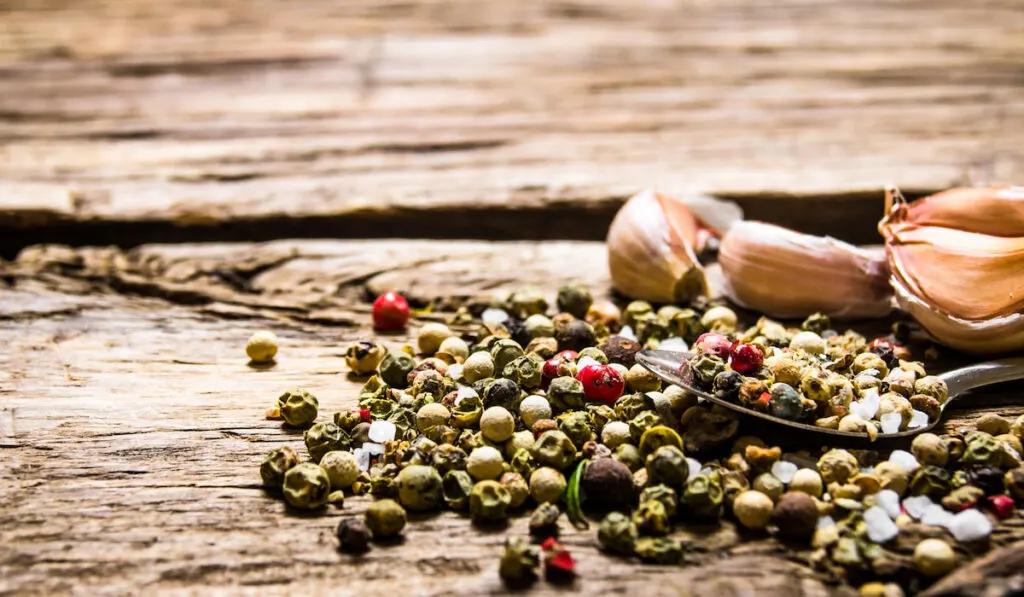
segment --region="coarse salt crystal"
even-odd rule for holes
[[[902,421],[902,415],[895,412],[891,412],[882,415],[880,420],[882,433],[890,434],[899,432]]]
[[[689,477],[694,477],[700,473],[702,466],[700,462],[693,458],[687,456],[686,460],[689,470]]]
[[[618,336],[631,340],[636,341],[638,340],[631,326],[624,326],[619,330]]]
[[[505,310],[494,308],[487,308],[481,315],[481,320],[486,324],[498,324],[503,323],[509,319],[509,315]]]
[[[914,408],[911,420],[908,425],[908,429],[913,429],[925,427],[929,424],[929,418],[927,414]]]
[[[361,447],[364,452],[371,456],[379,456],[384,455],[385,451],[384,446],[380,444],[371,442],[364,442]]]
[[[947,527],[952,520],[953,514],[948,511],[942,506],[938,504],[933,504],[925,508],[920,518],[920,522],[925,525],[941,527]]]
[[[889,461],[901,467],[909,473],[911,473],[921,466],[914,455],[904,450],[894,450],[890,456]]]
[[[954,515],[947,526],[952,535],[960,542],[967,542],[979,540],[988,537],[991,533],[993,529],[991,521],[983,513],[976,509],[968,509]]]
[[[875,494],[875,498],[878,506],[882,508],[893,520],[900,515],[900,497],[898,493],[893,490],[888,489],[884,489]]]
[[[582,371],[585,367],[593,365],[600,365],[601,363],[592,357],[588,356],[584,356],[577,361],[577,371]]]
[[[386,441],[390,441],[395,439],[397,429],[393,422],[383,420],[379,420],[371,423],[368,433],[369,439],[377,443],[382,443]]]
[[[866,421],[871,421],[877,413],[880,405],[880,397],[877,390],[871,389],[864,391],[860,400],[850,404],[850,411],[859,416]]]
[[[365,471],[369,469],[370,465],[370,455],[361,448],[356,448],[353,452],[357,462],[358,467],[361,471]]]
[[[445,374],[447,378],[454,379],[459,379],[462,375],[464,369],[463,365],[459,364],[452,364],[447,367]]]
[[[928,496],[923,495],[919,496],[914,496],[904,499],[902,505],[908,515],[915,519],[920,519],[923,514],[928,507],[934,505],[934,503]]]
[[[657,347],[661,350],[684,352],[689,351],[689,347],[684,339],[677,337],[671,337],[662,341]]]
[[[463,400],[467,398],[477,397],[478,393],[470,387],[466,386],[462,386],[457,390],[456,397],[454,403],[457,406]]]
[[[780,460],[774,463],[771,468],[771,474],[777,478],[777,479],[786,484],[790,483],[798,469],[797,465],[790,462]]]
[[[823,516],[818,519],[817,527],[815,528],[820,529],[835,526],[835,521],[832,517],[828,516]]]
[[[878,506],[874,506],[867,509],[863,514],[863,518],[869,539],[874,542],[879,543],[885,543],[893,539],[899,534],[899,529],[895,523],[885,510]]]

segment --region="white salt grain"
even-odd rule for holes
[[[896,537],[899,533],[899,529],[895,523],[885,510],[878,506],[874,506],[864,511],[863,518],[869,539],[874,542],[879,543],[885,543]]]
[[[457,390],[456,397],[454,403],[457,406],[463,400],[467,398],[477,397],[478,393],[470,387],[466,386],[462,386]]]
[[[910,429],[922,428],[927,426],[929,422],[929,418],[927,414],[921,411],[914,409],[911,421],[909,422],[908,427]]]
[[[462,364],[452,364],[447,367],[445,374],[445,376],[451,379],[459,379],[462,375],[464,369]]]
[[[481,315],[481,320],[486,324],[498,324],[503,323],[509,319],[509,315],[505,310],[494,308],[487,308]]]
[[[968,509],[953,516],[947,527],[952,535],[960,542],[968,542],[983,539],[989,536],[993,529],[991,521],[983,513],[976,509]]]
[[[935,503],[927,496],[921,495],[923,496],[915,496],[904,498],[902,505],[908,515],[915,519],[920,519],[926,509]]]
[[[395,425],[389,421],[383,420],[379,420],[371,423],[368,433],[369,439],[377,443],[382,443],[386,441],[390,441],[395,439],[397,429]]]
[[[899,432],[902,421],[902,415],[893,411],[892,413],[887,413],[882,415],[880,420],[882,433],[890,434]]]
[[[687,456],[686,460],[689,468],[689,477],[694,477],[699,474],[702,468],[701,463],[695,459]]]
[[[364,442],[361,447],[364,452],[371,456],[379,456],[384,455],[385,451],[384,446],[380,444],[371,442]]]
[[[890,456],[889,461],[901,467],[909,473],[911,473],[921,466],[914,455],[909,452],[902,450],[894,450]]]
[[[795,474],[799,469],[797,465],[790,462],[780,460],[774,463],[771,468],[771,474],[785,484],[789,484],[792,480]]]
[[[619,330],[618,336],[634,341],[638,340],[631,326],[624,326]]]
[[[948,511],[939,504],[932,504],[925,509],[920,518],[920,522],[925,525],[941,527],[947,527],[953,519],[953,514]]]
[[[585,367],[593,365],[600,365],[601,363],[595,359],[588,356],[584,356],[577,361],[577,371],[582,371]]]
[[[901,514],[900,506],[900,497],[898,493],[889,489],[884,489],[875,494],[875,498],[878,506],[881,507],[893,520]]]
[[[677,337],[671,337],[664,340],[659,344],[658,348],[662,350],[682,352],[685,352],[689,350],[689,346],[684,339]]]
[[[828,516],[823,516],[818,519],[817,529],[821,529],[831,527],[836,525],[835,521],[832,517]]]
[[[358,467],[362,471],[367,471],[370,466],[370,455],[361,448],[356,448],[353,452],[357,462]]]
[[[864,421],[869,421],[873,419],[877,413],[880,405],[880,397],[877,390],[871,389],[864,391],[860,400],[851,404],[850,409],[854,414],[858,414]],[[853,409],[856,405],[856,410]]]

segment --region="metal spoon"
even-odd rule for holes
[[[835,430],[784,419],[750,409],[736,403],[722,399],[689,384],[680,373],[682,366],[696,355],[692,352],[678,352],[659,350],[643,350],[636,355],[636,361],[665,381],[683,388],[706,400],[737,412],[790,427],[823,434],[848,438],[869,439],[868,434]],[[940,407],[942,411],[960,395],[971,389],[1002,382],[1024,379],[1024,356],[980,363],[949,371],[938,376],[947,384],[950,398]],[[941,420],[941,414],[925,426],[889,434],[879,432],[875,439],[890,439],[911,437],[931,429]]]

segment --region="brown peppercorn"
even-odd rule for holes
[[[556,317],[553,321],[555,328],[555,337],[558,342],[560,350],[573,350],[578,352],[588,347],[593,346],[596,342],[594,328],[589,324],[582,320],[576,319],[572,319],[568,321],[560,320]]]
[[[799,539],[810,539],[816,529],[819,516],[819,510],[814,498],[802,492],[788,492],[782,495],[775,507],[772,517],[772,521],[778,528],[780,534]]]
[[[586,503],[602,511],[624,510],[629,508],[634,499],[633,475],[627,466],[616,460],[610,458],[598,458],[589,462],[584,471],[582,479],[582,489],[586,498]]]
[[[621,336],[611,336],[601,343],[598,347],[606,356],[610,363],[619,363],[629,368],[635,364],[635,356],[642,347],[638,342]]]
[[[748,445],[744,451],[744,458],[755,470],[764,471],[770,469],[773,464],[781,459],[782,452],[779,446],[769,448],[753,445]]]
[[[1009,433],[1011,425],[1009,421],[994,413],[987,413],[979,418],[976,423],[976,429],[994,436]]]

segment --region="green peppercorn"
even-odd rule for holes
[[[577,449],[575,445],[563,431],[553,430],[544,433],[537,439],[531,451],[536,462],[543,466],[548,466],[558,470],[565,470],[575,461]]]
[[[303,509],[317,509],[326,504],[330,488],[329,476],[319,465],[312,463],[302,463],[291,468],[284,474],[283,491],[287,503],[293,507]]]
[[[715,355],[701,353],[687,363],[687,367],[692,375],[695,382],[702,387],[707,388],[711,388],[716,376],[727,368],[724,360]]]
[[[645,462],[641,456],[637,447],[631,444],[623,443],[615,448],[612,457],[622,463],[633,472],[644,468]]]
[[[653,500],[661,502],[665,508],[667,514],[671,517],[676,515],[678,508],[677,492],[669,486],[662,484],[656,484],[645,487],[641,493],[638,501],[641,503]]]
[[[646,459],[646,468],[650,484],[664,484],[675,489],[683,488],[689,476],[689,465],[682,450],[675,446],[668,445],[660,447]]]
[[[542,380],[542,363],[530,355],[525,355],[516,358],[509,362],[502,370],[502,376],[514,382],[523,388],[531,389],[540,387]]]
[[[350,432],[363,420],[359,412],[359,411],[348,410],[350,411],[341,411],[334,413],[333,418],[334,423],[346,433]]]
[[[522,345],[511,339],[505,338],[497,341],[489,351],[493,359],[495,372],[503,372],[506,366],[513,361],[525,355]]]
[[[390,476],[374,475],[369,480],[369,493],[376,498],[380,499],[385,498],[397,498],[397,487],[394,478]]]
[[[339,549],[346,552],[355,554],[364,553],[370,549],[370,541],[372,537],[372,533],[362,519],[352,517],[340,520],[336,533],[339,541]]]
[[[831,322],[828,316],[819,312],[816,312],[805,319],[801,326],[802,330],[813,332],[819,335],[825,331],[831,328]]]
[[[407,515],[405,510],[399,503],[392,499],[382,499],[372,503],[368,508],[365,514],[365,524],[371,531],[375,539],[386,539],[399,535],[405,527],[407,520]]]
[[[547,397],[550,404],[555,411],[558,412],[583,409],[585,405],[585,397],[583,384],[578,380],[572,377],[566,376],[552,378],[547,391]]]
[[[399,501],[405,508],[415,511],[429,511],[438,508],[443,502],[442,478],[436,469],[430,466],[418,465],[409,465],[400,471],[395,480],[397,488]]]
[[[519,473],[510,471],[503,474],[497,481],[507,489],[510,495],[510,507],[514,509],[520,507],[530,496],[530,491],[529,486],[525,478]]]
[[[476,522],[499,522],[507,519],[507,512],[511,502],[511,495],[508,489],[496,481],[486,480],[475,484],[470,494],[469,507],[472,518]]]
[[[558,291],[556,302],[558,309],[562,312],[568,313],[579,319],[583,319],[593,303],[593,297],[588,288],[582,285],[570,285],[561,287]]]
[[[570,411],[558,416],[556,420],[559,430],[563,432],[572,442],[576,446],[583,446],[585,443],[597,439],[590,425],[590,420],[585,411]]]
[[[509,464],[509,469],[522,475],[524,479],[529,479],[533,472],[538,466],[536,460],[533,455],[532,449],[519,448],[514,454]]]
[[[599,526],[597,536],[601,547],[607,551],[623,555],[632,555],[635,544],[638,538],[638,530],[629,517],[619,512],[610,512],[602,521]]]
[[[536,577],[536,571],[540,563],[540,551],[538,547],[519,537],[509,536],[506,540],[503,554],[499,564],[499,574],[502,579],[511,582],[517,582],[527,580],[531,580]]]
[[[701,317],[697,312],[692,309],[687,308],[680,310],[669,317],[669,324],[673,336],[680,337],[689,343],[694,343],[705,330],[704,326],[701,323]]]
[[[706,473],[702,472],[688,480],[683,496],[683,500],[694,515],[699,518],[716,519],[722,515],[724,494],[719,473],[715,472]]]
[[[964,439],[966,447],[961,459],[964,464],[998,467],[1003,463],[1005,457],[1003,445],[991,435],[980,431],[974,431],[966,435]]]
[[[528,526],[531,535],[544,538],[553,537],[557,537],[559,533],[558,525],[558,521],[561,515],[561,510],[555,504],[548,502],[542,502],[537,507],[532,514],[529,521]]]
[[[661,536],[666,535],[672,531],[672,520],[663,503],[657,500],[650,500],[641,503],[633,515],[632,521],[636,526],[640,533],[647,535],[656,535]]]
[[[278,399],[278,406],[281,415],[287,424],[293,427],[303,428],[311,425],[318,415],[318,400],[309,392],[299,389],[293,389],[285,392]]]
[[[348,449],[350,445],[350,439],[340,427],[329,421],[315,424],[304,432],[304,441],[310,456],[313,461],[318,463],[325,454],[331,451]]]
[[[949,492],[951,480],[951,475],[949,471],[936,466],[926,465],[916,470],[911,479],[909,485],[909,491],[911,495],[926,495],[936,501]]]
[[[535,314],[541,314],[547,311],[548,305],[547,301],[538,289],[534,288],[526,288],[514,292],[509,298],[511,311],[519,317],[526,317]]]
[[[483,412],[483,402],[480,397],[473,395],[468,395],[454,405],[450,422],[454,427],[462,429],[470,429],[478,424]]]
[[[646,429],[640,437],[639,448],[642,457],[645,458],[661,447],[667,445],[671,445],[683,450],[683,444],[682,440],[678,433],[669,427],[662,425],[657,425]]]
[[[643,561],[648,563],[664,565],[679,565],[683,560],[683,545],[677,540],[665,537],[655,537],[653,538],[642,538],[636,541],[634,549],[635,554]]]
[[[383,358],[379,366],[379,373],[381,380],[389,386],[395,388],[405,388],[409,385],[408,375],[416,365],[413,357],[403,352],[389,351],[387,355]]]
[[[639,445],[645,432],[662,424],[662,417],[656,412],[652,410],[647,410],[640,413],[628,422],[630,430],[631,439],[635,444]]]
[[[260,474],[264,487],[273,491],[281,491],[285,476],[288,471],[299,463],[299,458],[297,452],[292,448],[288,446],[284,446],[273,450],[265,457],[260,467]]]
[[[350,344],[346,351],[345,360],[347,365],[355,375],[369,375],[375,372],[380,363],[386,354],[386,348],[381,345],[367,341],[355,341]]]
[[[964,485],[955,489],[941,499],[942,506],[953,512],[958,512],[974,506],[985,497],[985,491],[980,488],[970,485]]]
[[[443,497],[447,506],[453,510],[465,510],[469,504],[469,497],[473,489],[474,482],[469,473],[463,470],[450,470],[444,476],[442,484]]]

